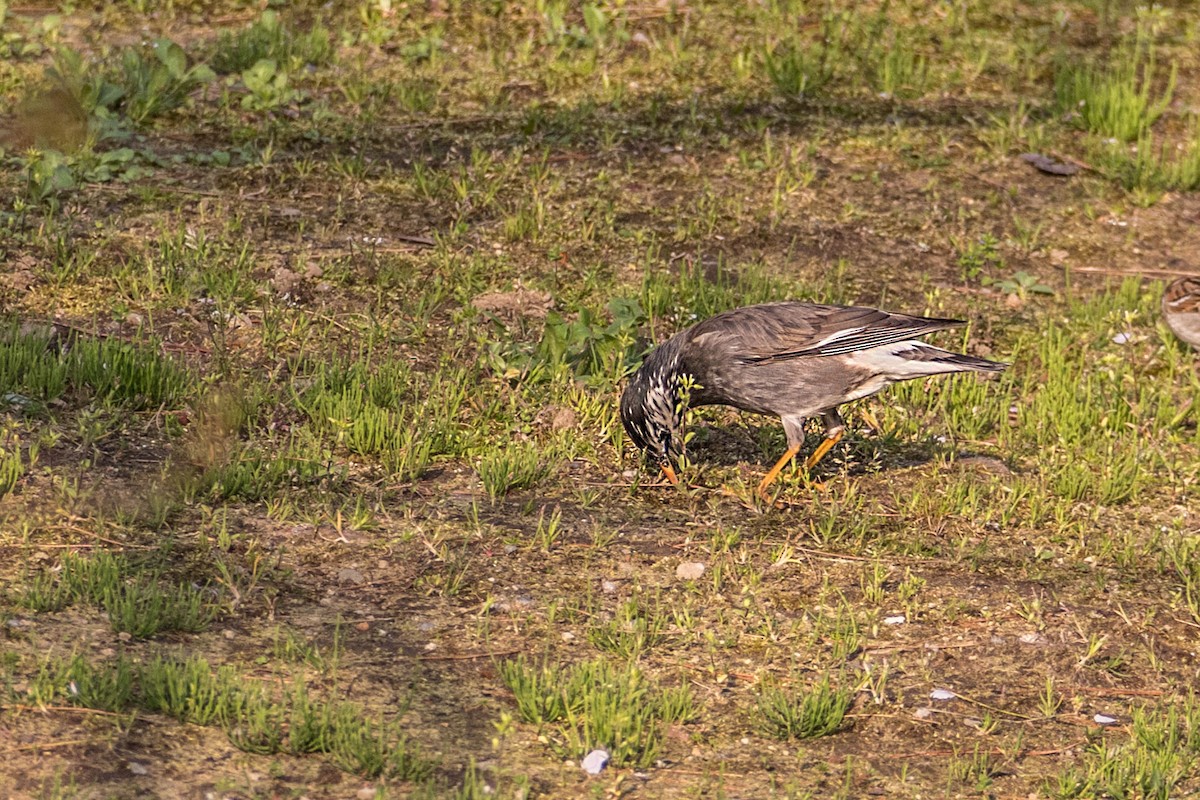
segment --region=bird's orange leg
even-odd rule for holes
[[[670,484],[674,485],[678,485],[678,477],[672,465],[668,462],[665,462],[660,466],[663,474]]]
[[[828,433],[826,437],[805,462],[805,466],[806,470],[811,470],[828,452],[842,437],[844,432],[844,428],[838,428]]]
[[[793,459],[800,449],[800,444],[794,446],[790,446],[764,477],[760,483],[757,491],[760,496],[765,498],[766,490],[770,485],[778,476],[785,466]]]

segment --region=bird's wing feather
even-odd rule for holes
[[[723,339],[722,345],[731,350],[734,356],[745,362],[761,363],[810,356],[828,356],[844,354],[894,343],[963,324],[958,320],[927,318],[885,312],[872,308],[793,303],[773,303],[742,308],[720,314],[694,328],[693,340],[699,343],[705,340]]]

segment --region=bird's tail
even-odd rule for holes
[[[920,341],[910,340],[853,354],[854,362],[875,372],[889,377],[893,380],[903,380],[938,374],[967,371],[988,372],[1002,372],[1007,368],[1007,364],[950,351]]]
[[[939,361],[958,366],[965,370],[983,372],[992,372],[997,373],[1005,371],[1009,365],[1008,363],[998,362],[960,353],[950,353]]]

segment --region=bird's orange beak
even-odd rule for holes
[[[668,481],[673,485],[678,485],[678,478],[672,465],[668,462],[663,462],[661,465],[661,470]]]

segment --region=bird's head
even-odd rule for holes
[[[660,467],[672,483],[676,482],[674,468],[684,455],[683,423],[679,400],[678,375],[671,367],[652,358],[656,353],[634,374],[622,396],[620,407],[621,417],[625,430],[636,445],[645,452],[647,457]]]

